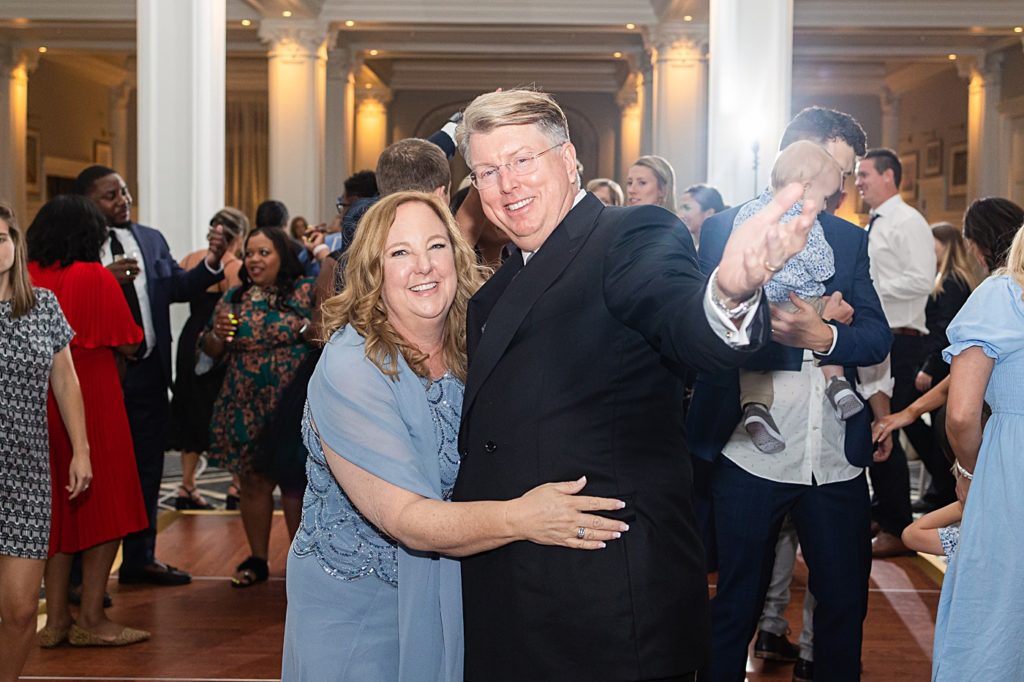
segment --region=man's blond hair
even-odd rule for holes
[[[550,139],[552,145],[570,141],[567,121],[564,113],[551,95],[531,89],[514,89],[506,91],[486,93],[477,97],[466,109],[456,132],[456,139],[460,152],[471,168],[473,164],[469,154],[469,139],[474,134],[486,134],[502,126],[534,124]]]

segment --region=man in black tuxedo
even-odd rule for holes
[[[468,107],[456,135],[488,218],[506,232],[518,250],[470,302],[468,317],[469,368],[460,437],[461,467],[455,500],[512,499],[542,482],[588,478],[586,494],[618,498],[628,504],[618,515],[631,529],[599,551],[581,551],[519,542],[463,560],[467,680],[689,680],[704,662],[709,642],[707,591],[702,544],[694,520],[691,471],[682,416],[684,365],[705,369],[735,366],[769,339],[769,307],[762,302],[761,285],[804,245],[816,208],[784,226],[777,220],[803,191],[794,185],[779,193],[778,201],[739,229],[727,247],[719,268],[707,280],[698,271],[692,239],[677,217],[659,207],[608,207],[579,188],[575,157],[563,112],[550,96],[524,89],[482,95]],[[582,544],[594,536],[583,522],[565,531]]]

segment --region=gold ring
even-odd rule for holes
[[[766,260],[763,265],[766,270],[772,273],[776,273],[781,270],[784,265],[784,263],[777,266],[773,266]]]

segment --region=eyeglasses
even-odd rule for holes
[[[351,203],[338,200],[336,203],[336,209],[339,214],[344,214],[351,205]]]
[[[525,175],[537,170],[537,159],[548,152],[564,145],[567,142],[561,142],[536,154],[529,156],[518,157],[507,163],[495,166],[483,166],[471,172],[470,176],[472,184],[479,190],[485,189],[493,186],[498,182],[500,175],[500,170],[507,167],[515,175]]]

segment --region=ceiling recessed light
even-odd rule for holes
[[[241,24],[244,28],[245,27],[251,26],[252,22],[250,19],[243,19],[242,21],[241,19]]]
[[[952,53],[950,53],[949,55],[948,53],[947,59],[951,61],[955,61],[957,59],[957,55]]]
[[[613,53],[613,57],[617,59],[621,58],[622,56],[622,52],[618,51],[617,51]]]
[[[48,49],[46,46],[41,46],[38,48],[38,52],[41,53],[46,53]]]
[[[344,22],[344,23],[346,27],[353,27],[355,24],[356,23],[352,20],[348,20]]]
[[[292,12],[288,10],[286,10],[282,12],[282,16],[286,18],[290,18],[292,16]]]
[[[364,87],[366,88],[364,89],[372,89],[372,84],[368,83],[366,83]]]
[[[1012,30],[1016,33],[1020,33],[1024,32],[1024,27],[1020,26],[1015,26]]]
[[[636,24],[634,23],[629,23],[625,24],[626,29],[630,30],[634,30],[636,28]]]
[[[368,52],[371,56],[375,56],[379,54],[379,51],[376,49],[372,49]]]
[[[692,22],[693,20],[693,16],[691,15],[686,15],[682,18],[684,22]]]

